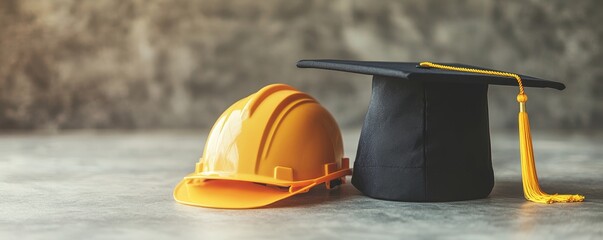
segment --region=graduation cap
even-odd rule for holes
[[[521,161],[524,196],[530,201],[546,203],[583,201],[584,197],[580,195],[550,195],[541,191],[536,174],[533,156],[529,126],[525,105],[527,98],[523,87],[538,87],[562,90],[566,87],[561,83],[537,78],[458,64],[438,64],[427,62],[379,62],[332,60],[301,60],[296,65],[301,68],[315,68],[373,75],[371,99],[361,133],[351,182],[363,193],[373,198],[402,201],[450,201],[486,198],[494,186],[494,178],[491,159],[487,91],[490,84],[520,86],[517,99],[520,104],[519,123]]]

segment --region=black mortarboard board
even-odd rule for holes
[[[487,92],[489,84],[518,86],[516,79],[505,77],[420,67],[418,62],[381,62],[326,60],[301,60],[296,65],[301,68],[315,68],[374,75],[372,85],[372,95],[360,136],[352,180],[353,185],[365,194],[373,198],[403,201],[450,201],[483,198],[488,196],[494,184],[494,178],[491,160]],[[561,83],[520,75],[525,87],[546,87],[562,90],[566,87]],[[452,66],[484,69],[460,64],[447,64]]]

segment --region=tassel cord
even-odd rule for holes
[[[521,163],[522,179],[524,197],[528,200],[533,202],[550,204],[551,203],[582,202],[585,196],[577,194],[548,194],[542,191],[539,184],[534,158],[532,142],[528,115],[526,109],[526,103],[528,98],[524,91],[523,83],[519,75],[512,73],[503,72],[488,70],[468,68],[450,66],[428,62],[421,62],[419,66],[424,67],[437,68],[447,70],[482,74],[506,77],[514,78],[518,82],[519,92],[516,99],[519,103],[520,109],[518,117],[519,127],[519,139]]]

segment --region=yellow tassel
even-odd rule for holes
[[[427,62],[421,62],[419,66],[443,69],[453,71],[467,72],[507,77],[515,78],[518,82],[519,92],[517,99],[520,105],[520,110],[518,118],[519,122],[519,136],[522,176],[524,195],[527,200],[539,203],[548,203],[582,202],[585,197],[578,194],[572,195],[562,194],[555,194],[551,195],[542,191],[539,184],[535,164],[528,116],[526,109],[527,96],[524,92],[522,81],[519,75],[512,73],[478,69],[449,66]]]
[[[564,195],[557,194],[551,195],[546,193],[541,190],[537,176],[530,130],[528,114],[527,113],[525,104],[527,100],[527,95],[521,93],[516,97],[520,105],[520,110],[518,118],[519,122],[519,136],[522,176],[522,180],[525,199],[539,203],[547,203],[547,204],[559,202],[579,202],[583,201],[585,197],[579,194],[571,195],[564,194]]]

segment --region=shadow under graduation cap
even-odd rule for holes
[[[329,60],[301,60],[296,65],[301,68],[315,68],[373,75],[372,95],[361,133],[353,172],[352,183],[363,193],[373,198],[402,201],[451,201],[484,198],[488,196],[494,184],[491,156],[487,95],[488,84],[517,86],[516,79],[504,77],[420,67],[418,62],[380,62]],[[544,87],[562,90],[566,87],[561,83],[520,75],[525,87]],[[467,65],[454,64],[446,64],[454,66],[485,69]]]

